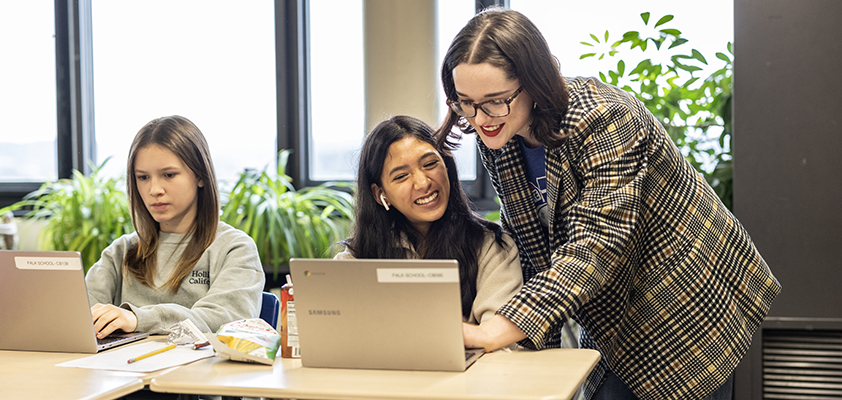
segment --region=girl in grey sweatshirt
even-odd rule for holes
[[[118,238],[103,251],[101,259],[91,267],[85,276],[94,324],[100,338],[114,331],[162,333],[172,324],[188,318],[204,332],[214,332],[222,324],[241,319],[258,317],[261,305],[261,294],[265,280],[255,244],[245,233],[219,221],[219,201],[214,170],[205,138],[196,126],[185,117],[171,116],[151,120],[137,134],[131,146],[127,169],[127,187],[135,232]]]

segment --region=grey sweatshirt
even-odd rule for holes
[[[135,245],[138,240],[137,233],[127,234],[117,239],[103,251],[100,260],[91,267],[85,278],[90,304],[113,304],[134,311],[138,321],[136,332],[165,333],[164,329],[175,323],[189,318],[204,332],[215,332],[222,324],[237,320],[258,317],[260,312],[262,291],[265,283],[265,275],[260,263],[256,246],[252,239],[243,232],[223,222],[219,222],[215,240],[205,251],[190,274],[185,277],[177,293],[173,294],[162,286],[169,278],[173,269],[190,238],[183,234],[160,233],[154,289],[143,285],[130,276],[125,281],[122,274],[122,262],[130,246]]]

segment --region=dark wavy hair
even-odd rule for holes
[[[528,18],[519,12],[498,7],[491,7],[473,17],[452,41],[444,58],[441,71],[441,78],[446,98],[453,100],[458,100],[452,73],[454,68],[461,64],[477,64],[488,63],[503,70],[509,79],[517,79],[536,104],[532,111],[531,132],[534,138],[546,146],[554,147],[564,142],[568,135],[561,131],[561,121],[567,110],[569,102],[565,81],[560,73],[558,60],[553,56],[542,34]],[[449,109],[446,119],[436,134],[439,142],[450,141],[449,148],[453,148],[462,134],[475,132],[466,119]],[[459,132],[452,130],[454,126],[460,127]]]
[[[208,145],[202,133],[194,123],[185,117],[174,115],[154,119],[143,126],[136,135],[131,146],[127,166],[127,188],[133,223],[138,235],[138,243],[129,249],[123,261],[124,279],[133,276],[143,285],[153,287],[155,277],[160,224],[154,220],[144,203],[137,186],[134,168],[139,150],[151,145],[158,145],[170,151],[180,158],[184,163],[204,185],[197,190],[197,214],[190,231],[192,235],[165,285],[171,293],[177,293],[183,280],[192,270],[204,252],[215,240],[219,218],[220,204],[215,173]]]
[[[358,166],[355,213],[355,220],[350,238],[340,242],[357,258],[384,259],[405,259],[405,250],[400,245],[400,237],[406,237],[415,248],[425,247],[424,259],[456,259],[459,265],[463,317],[469,317],[477,291],[476,286],[479,251],[483,242],[486,229],[493,232],[498,244],[504,246],[501,226],[484,219],[472,211],[471,205],[461,186],[458,176],[455,161],[450,151],[439,148],[435,143],[433,129],[424,122],[410,116],[395,116],[378,124],[367,136],[362,148]],[[385,210],[375,199],[371,186],[375,184],[382,187],[381,177],[390,146],[408,136],[413,137],[434,147],[443,158],[450,184],[450,193],[446,211],[440,219],[432,223],[426,236],[421,235],[395,207]]]

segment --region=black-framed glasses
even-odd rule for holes
[[[467,118],[472,118],[476,116],[478,109],[482,109],[485,113],[491,117],[504,117],[510,114],[510,104],[524,88],[521,85],[510,97],[504,100],[490,100],[480,103],[473,103],[469,101],[451,100],[449,99],[446,101],[449,107],[459,116]]]

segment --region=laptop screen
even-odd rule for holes
[[[0,323],[4,332],[0,337],[0,350],[19,350],[96,353],[97,345],[84,278],[81,256],[78,252],[64,251],[18,251],[2,250],[0,255]]]
[[[465,352],[462,335],[461,301],[458,267],[456,260],[367,260],[293,259],[290,263],[294,292],[302,365],[320,367],[459,371],[465,370]]]

